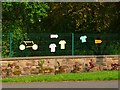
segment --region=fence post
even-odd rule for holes
[[[72,54],[74,57],[74,33],[72,33]]]
[[[12,33],[10,31],[10,57],[12,57]]]

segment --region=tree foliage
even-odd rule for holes
[[[3,25],[7,23],[16,23],[20,25],[23,29],[24,32],[30,32],[35,30],[36,32],[39,31],[40,31],[40,23],[41,19],[46,17],[47,15],[47,11],[49,8],[47,4],[46,3],[34,2],[11,2],[7,3],[9,2],[5,2],[1,4],[3,4],[3,9],[2,13],[3,17]],[[4,28],[3,31],[4,33]]]
[[[27,37],[27,32],[39,32],[41,31],[40,27],[40,23],[41,19],[47,17],[47,11],[49,8],[47,4],[48,3],[42,3],[38,2],[32,3],[34,2],[3,2],[2,5],[2,23],[3,45],[2,51],[3,56],[9,56],[9,51],[10,53],[9,49],[10,47],[9,42],[10,44],[9,38],[10,38],[9,34],[10,32],[13,33],[12,39],[13,37],[13,43],[16,43],[22,40]]]
[[[69,2],[62,2],[60,3],[49,3],[50,8],[51,8],[49,12],[48,16],[44,23],[46,27],[46,30],[52,32],[50,31],[59,32],[78,32],[91,33],[96,32],[94,33],[104,32],[108,33],[115,32],[119,32],[119,30],[120,26],[118,25],[120,22],[120,17],[119,19],[120,11],[119,3],[90,3],[82,2],[84,3],[73,2],[75,3]],[[48,21],[49,23],[49,24],[47,23]]]
[[[53,2],[49,3],[37,2],[3,2],[2,5],[3,6],[2,13],[2,22],[3,42],[3,56],[9,56],[9,33],[12,32],[13,34],[13,42],[17,44],[19,42],[25,39],[25,38],[30,39],[27,36],[28,33],[34,33],[32,32],[39,33],[70,33],[75,32],[73,33],[78,33],[89,34],[87,33],[94,34],[103,34],[103,41],[104,39],[104,34],[109,34],[120,33],[119,29],[120,27],[120,9],[119,2],[115,3],[110,3],[100,2],[96,3],[92,2],[91,3],[85,2],[56,2],[58,3]],[[105,51],[109,52],[112,54],[118,53],[120,49],[119,47],[120,43],[118,39],[119,35],[118,37],[113,39],[117,39],[116,43],[115,41],[112,42],[113,38],[108,39],[110,40],[105,40],[106,42],[105,42],[99,47],[98,45],[88,46],[90,49],[89,53],[87,51],[87,50],[84,52],[74,51],[78,53],[76,54],[81,54],[109,54],[104,52]],[[13,54],[14,50],[18,47],[14,47]],[[88,43],[88,45],[93,45],[90,43]],[[95,52],[97,51],[101,51],[99,53]],[[99,36],[95,36],[96,39]],[[80,43],[76,43],[77,46]],[[108,41],[112,40],[109,43]],[[113,48],[113,52],[111,51]],[[107,46],[111,45],[110,46],[110,47]]]
[[[120,27],[119,22],[120,24],[120,7],[119,5],[120,3],[107,3],[103,2],[95,3],[79,2],[81,3],[75,2],[74,3],[68,2],[62,2],[58,3],[49,3],[50,9],[49,14],[48,12],[48,17],[46,18],[45,19],[42,26],[45,27],[46,31],[48,32],[52,32],[56,33],[61,32],[66,33],[73,32],[81,34],[95,34],[97,35],[93,35],[94,39],[100,37],[98,38],[103,40],[103,44],[101,45],[94,45],[94,42],[88,42],[87,44],[87,48],[91,51],[87,51],[84,47],[82,51],[80,51],[78,47],[77,51],[77,55],[80,54],[116,54],[120,49],[119,47],[120,43],[119,36],[115,36],[118,38],[114,38],[114,33],[120,33],[119,29]],[[109,39],[105,39],[105,37],[112,37]],[[80,44],[77,44],[77,42],[75,47]],[[48,21],[49,23],[49,24],[47,23]],[[98,34],[102,33],[101,34],[101,35]],[[84,50],[85,50],[85,53],[84,52]],[[111,34],[113,35],[110,35]]]

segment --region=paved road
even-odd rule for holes
[[[115,81],[87,81],[73,82],[40,82],[26,83],[2,83],[2,87],[5,88],[118,88],[118,81],[117,80]]]

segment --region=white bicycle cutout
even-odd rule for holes
[[[19,47],[20,50],[25,50],[27,48],[32,48],[33,50],[37,50],[38,49],[38,45],[36,43],[35,45],[33,41],[23,41],[23,43],[21,43],[21,45]]]

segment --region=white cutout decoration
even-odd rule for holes
[[[19,47],[20,50],[25,50],[25,45],[23,44],[22,43]]]
[[[25,50],[27,48],[32,48],[33,50],[37,50],[38,49],[38,45],[36,43],[35,45],[33,41],[23,41],[23,42],[19,47],[20,50]]]
[[[56,44],[53,43],[49,45],[49,47],[51,50],[51,52],[55,52],[55,48],[57,47]]]
[[[65,49],[65,47],[66,41],[64,40],[62,40],[59,42],[60,46],[61,49]]]
[[[52,34],[51,33],[50,38],[58,38],[58,35],[56,34]]]
[[[82,43],[88,42],[86,41],[87,37],[86,35],[82,36],[81,35],[80,39]]]
[[[37,50],[38,49],[38,45],[36,44],[35,43],[32,47],[33,50]]]

